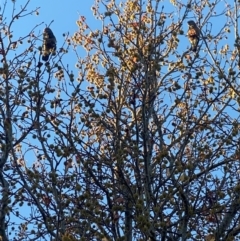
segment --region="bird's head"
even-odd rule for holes
[[[51,39],[55,39],[56,42],[56,39],[51,29],[47,27],[46,27],[43,32],[43,38],[46,39],[50,38]]]
[[[51,29],[47,27],[48,28],[45,28],[43,32],[46,33],[52,33],[52,30]]]
[[[189,26],[196,26],[196,23],[192,20],[191,20],[187,22]]]

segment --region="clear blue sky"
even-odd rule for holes
[[[83,1],[75,0],[49,0],[51,1],[45,0],[31,0],[27,10],[30,10],[40,6],[39,16],[31,16],[27,18],[23,19],[23,21],[27,21],[26,26],[30,28],[34,26],[34,24],[43,22],[49,24],[53,19],[54,21],[51,26],[56,36],[61,36],[63,32],[68,32],[72,33],[77,30],[76,20],[78,20],[78,15],[82,15],[86,16],[90,23],[94,21],[92,13],[90,9],[94,1],[92,0]],[[17,0],[18,5],[22,4],[27,0]],[[10,0],[8,5],[11,5]]]

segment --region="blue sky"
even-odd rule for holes
[[[77,29],[77,25],[75,23],[79,15],[85,15],[90,21],[90,19],[94,20],[93,16],[90,9],[94,1],[84,1],[84,4],[77,0],[63,1],[53,0],[49,1],[45,0],[31,0],[27,8],[28,11],[35,9],[36,7],[40,7],[39,14],[38,16],[29,16],[20,20],[24,25],[24,29],[33,27],[35,23],[36,24],[43,22],[49,24],[54,19],[54,23],[51,25],[57,35],[67,31],[73,32]],[[7,11],[5,15],[11,16],[12,12],[11,10],[13,5],[11,1],[8,1],[7,7]],[[17,0],[16,3],[17,8],[27,2],[25,0]],[[1,4],[2,6],[5,0],[1,0]]]

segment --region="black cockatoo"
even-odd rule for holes
[[[197,48],[200,36],[200,31],[195,22],[191,20],[189,21],[188,22],[189,28],[187,33],[189,41],[190,41],[191,45],[191,50],[194,52],[198,51],[197,50]]]
[[[43,33],[43,37],[42,54],[42,60],[44,61],[48,61],[49,57],[50,54],[55,52],[56,50],[56,42],[57,42],[55,37],[51,29],[47,27],[47,28],[44,29]]]

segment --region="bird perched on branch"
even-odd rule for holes
[[[194,52],[198,51],[197,50],[197,48],[200,36],[200,31],[195,22],[191,20],[189,21],[188,22],[189,28],[187,34],[189,40],[191,44],[191,50]]]
[[[56,50],[56,39],[51,29],[47,27],[47,28],[44,29],[43,33],[43,37],[42,54],[42,60],[44,61],[48,61],[49,57],[50,54],[55,52]]]

